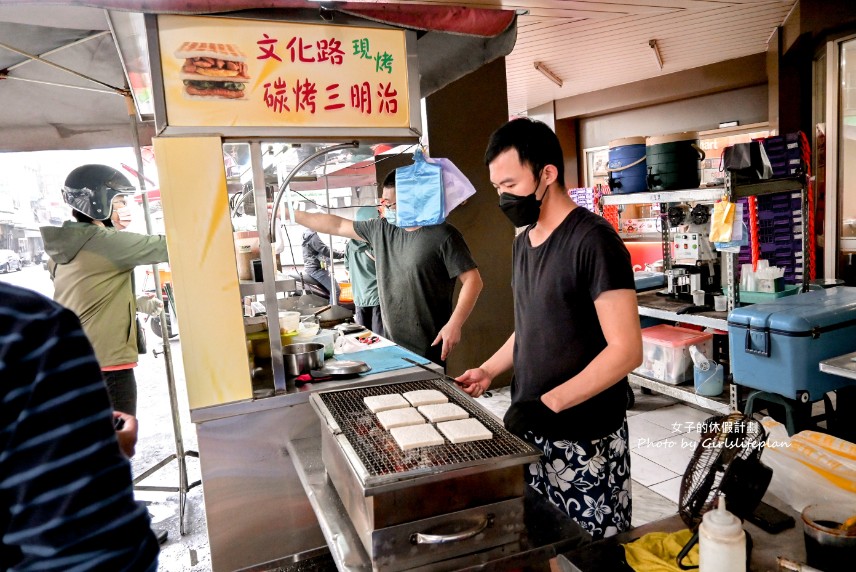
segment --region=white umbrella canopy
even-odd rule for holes
[[[91,149],[134,145],[127,106],[121,93],[126,87],[126,78],[116,45],[109,30],[107,11],[98,8],[36,4],[17,5],[0,3],[0,151],[17,151]],[[94,80],[88,80],[40,61],[34,61],[20,52],[35,55]],[[150,139],[150,129],[142,129],[143,145]]]

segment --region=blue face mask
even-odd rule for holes
[[[384,217],[389,224],[396,225],[396,210],[389,208],[384,208]]]

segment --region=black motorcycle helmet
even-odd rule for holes
[[[73,209],[94,220],[103,221],[109,219],[112,214],[112,201],[115,196],[121,194],[131,194],[136,191],[128,179],[116,169],[103,165],[90,164],[77,167],[67,176],[62,191],[64,201]]]

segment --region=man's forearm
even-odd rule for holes
[[[483,285],[479,272],[474,269],[462,275],[462,286],[459,294],[457,303],[449,321],[461,328],[473,310],[482,289]]]
[[[352,221],[333,215],[322,213],[309,213],[302,211],[294,211],[294,217],[296,222],[301,225],[321,233],[347,237],[359,240],[365,240],[354,232]]]

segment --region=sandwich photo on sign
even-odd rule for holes
[[[185,42],[175,53],[175,57],[186,60],[181,69],[180,78],[183,82],[185,94],[195,99],[240,99],[244,97],[244,91],[249,78],[245,54],[234,44],[207,42]]]

